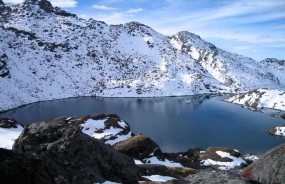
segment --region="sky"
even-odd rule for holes
[[[96,20],[104,21],[109,24],[120,24],[132,21],[136,21],[149,26],[161,33],[170,36],[180,31],[188,31],[199,35],[205,40],[225,50],[243,55],[257,60],[261,60],[270,57],[280,59],[285,59],[285,0],[50,0],[54,6],[58,6],[83,18],[92,18]],[[2,0],[6,3],[20,3],[24,0]]]

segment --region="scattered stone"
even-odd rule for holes
[[[119,152],[134,158],[141,160],[148,157],[148,156],[156,151],[160,150],[158,145],[151,139],[148,137],[141,135],[137,135],[135,136],[130,138],[122,142],[121,142],[114,146],[115,149]]]
[[[26,127],[21,135],[15,142],[13,148],[14,151],[21,154],[35,155],[45,161],[45,166],[48,176],[52,182],[50,183],[94,183],[98,182],[111,181],[123,183],[137,183],[138,179],[138,168],[132,159],[116,151],[110,146],[105,144],[101,141],[93,138],[83,133],[80,126],[68,122],[66,117],[62,117],[48,122],[48,121],[37,122]]]
[[[280,184],[285,183],[285,144],[282,144],[270,150],[261,156],[259,160],[256,161],[247,167],[243,170],[243,175],[246,179],[250,181],[254,181],[262,183],[273,183]]]
[[[269,134],[277,136],[285,137],[285,125],[280,125],[282,126],[278,126],[274,127],[269,130]]]

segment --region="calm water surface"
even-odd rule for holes
[[[196,95],[194,96],[180,97],[142,98],[104,98],[84,97],[42,102],[28,105],[2,113],[0,116],[14,118],[24,124],[29,124],[41,120],[47,120],[62,116],[75,116],[87,114],[110,113],[115,113],[130,124],[131,128],[134,133],[141,133],[150,137],[159,144],[163,151],[171,152],[180,151],[185,151],[189,148],[199,147],[204,149],[210,146],[225,146],[235,148],[243,152],[256,153],[262,153],[277,145],[285,142],[284,138],[269,136],[268,131],[271,127],[285,123],[285,121],[279,118],[273,118],[270,113],[264,113],[252,111],[237,105],[221,101],[227,96],[218,96]]]

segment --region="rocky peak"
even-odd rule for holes
[[[75,17],[77,15],[73,14],[72,14],[66,11],[61,9],[58,7],[53,7],[51,3],[47,0],[25,0],[23,4],[24,9],[25,8],[28,8],[30,11],[31,7],[37,6],[41,9],[48,13],[53,13],[57,15],[66,16],[71,16]]]
[[[212,50],[216,48],[215,45],[212,44],[207,42],[200,37],[200,36],[190,32],[186,31],[181,31],[179,32],[173,36],[172,35],[172,40],[173,40],[181,44],[186,46],[187,45],[195,46],[197,48],[205,50],[211,49]]]

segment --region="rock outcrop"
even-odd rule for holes
[[[247,179],[251,181],[254,181],[262,183],[268,183],[281,184],[285,183],[285,144],[282,144],[270,150],[260,157],[260,159],[256,161],[247,167],[243,170],[243,176]]]
[[[62,117],[48,122],[44,121],[32,124],[26,127],[21,135],[15,142],[12,150],[20,154],[34,155],[45,161],[44,164],[47,171],[48,178],[47,183],[89,183],[109,181],[124,183],[137,183],[138,179],[138,169],[133,160],[126,156],[117,152],[109,145],[104,144],[102,141],[95,139],[85,134],[81,131],[82,127],[78,125],[78,121],[74,124],[66,117]],[[83,120],[87,118],[80,118]]]
[[[236,157],[240,157],[240,153],[237,151],[230,148],[220,147],[210,147],[208,148],[207,148],[206,152],[201,157],[202,160],[209,159],[210,159],[221,162],[228,162],[232,161],[232,159],[225,157],[220,156],[222,155],[217,154],[217,151],[225,152],[230,154],[231,156]]]
[[[279,125],[281,126],[277,126],[270,129],[269,128],[269,132],[268,130],[269,134],[277,136],[285,137],[285,125]]]

